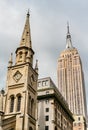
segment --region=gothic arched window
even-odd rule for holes
[[[21,60],[22,56],[22,52],[19,52],[19,57]]]
[[[28,114],[31,114],[31,96],[29,96],[28,101]]]
[[[25,55],[27,57],[28,52],[26,52]]]
[[[29,127],[29,130],[33,130],[32,127]]]
[[[13,112],[14,108],[14,98],[13,94],[10,98],[10,112]]]
[[[10,130],[14,130],[14,128],[10,128],[12,129],[8,129]]]
[[[32,99],[31,102],[31,115],[33,115],[34,111],[34,99]]]
[[[57,127],[55,125],[55,130],[57,130]]]
[[[17,111],[20,111],[21,105],[21,95],[18,95],[17,98]]]

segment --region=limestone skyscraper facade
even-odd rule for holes
[[[85,89],[84,76],[83,72],[81,59],[77,49],[72,45],[71,36],[69,30],[69,24],[67,27],[66,45],[66,46],[65,50],[61,52],[61,53],[58,60],[58,86],[59,90],[63,96],[67,101],[69,105],[69,107],[73,114],[78,114],[82,115],[81,114],[85,116],[86,114],[86,102]]]
[[[83,130],[83,127],[85,130],[86,126],[85,119],[87,114],[86,109],[86,97],[85,90],[84,75],[82,65],[81,59],[77,49],[74,46],[73,48],[71,37],[69,30],[69,24],[67,27],[66,45],[66,47],[64,51],[62,51],[58,59],[58,67],[57,71],[58,79],[58,88],[61,93],[67,102],[68,102],[69,108],[75,117],[74,128],[80,129],[78,128],[80,127],[76,127],[80,125],[79,124],[80,122],[82,125],[81,129]],[[73,129],[75,130],[77,129]],[[79,120],[80,119],[82,120]]]

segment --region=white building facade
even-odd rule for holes
[[[38,97],[37,95],[38,103],[38,120],[37,124],[38,126],[38,130],[61,130],[65,129],[72,130],[73,128],[73,120],[74,120],[72,116],[72,114],[68,108],[68,105],[62,96],[59,92],[55,85],[52,81],[51,78],[48,77],[48,78],[39,79],[38,82]]]

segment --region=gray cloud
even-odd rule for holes
[[[0,3],[0,63],[0,68],[2,68],[0,71],[1,74],[0,79],[0,87],[5,87],[6,73],[9,57],[11,52],[15,52],[16,49],[19,45],[25,21],[26,13],[29,7],[30,9],[31,15],[30,19],[31,23],[31,31],[33,48],[35,52],[35,59],[39,59],[39,78],[45,77],[48,76],[52,77],[53,81],[57,84],[57,62],[60,52],[65,49],[66,41],[66,24],[68,20],[70,24],[70,31],[72,35],[72,40],[73,44],[78,50],[80,54],[83,64],[84,74],[85,74],[86,94],[88,91],[87,85],[88,83],[88,62],[87,58],[88,50],[88,35],[88,28],[87,30],[88,23],[88,19],[86,15],[88,11],[88,1],[86,0],[71,0],[66,1],[62,0],[54,0],[56,1],[50,0],[43,0],[45,1],[37,0],[25,0],[21,1],[21,0],[17,1],[17,0],[13,1],[9,0],[9,1],[5,0],[1,0]],[[15,59],[15,55],[14,53],[14,57]],[[88,101],[88,97],[87,95],[87,99]]]

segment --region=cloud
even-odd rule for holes
[[[88,10],[88,1],[86,0],[70,0],[66,1],[62,0],[54,0],[56,1],[50,0],[43,0],[45,1],[37,0],[18,0],[20,1],[16,0],[15,1],[9,0],[9,2],[6,0],[2,0],[4,1],[0,1],[0,63],[0,68],[2,68],[0,71],[1,75],[0,80],[0,87],[4,87],[5,85],[6,73],[9,57],[11,52],[13,52],[14,54],[14,58],[15,60],[15,51],[19,44],[21,37],[25,21],[26,13],[29,7],[30,8],[31,17],[30,15],[31,28],[31,32],[33,48],[35,52],[35,58],[39,60],[39,78],[48,76],[52,77],[53,81],[57,84],[57,62],[60,52],[65,49],[66,43],[66,24],[68,20],[70,24],[70,31],[72,35],[72,41],[73,45],[77,48],[80,54],[83,64],[83,68],[85,76],[86,92],[88,92],[87,84],[88,76],[88,67],[87,69],[88,63],[87,57],[88,53],[88,28],[87,30],[88,23],[88,19],[86,15],[86,13]],[[88,101],[88,95],[87,97],[87,103]]]

